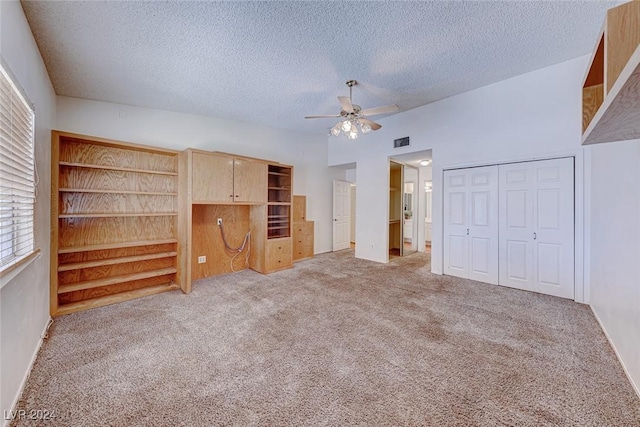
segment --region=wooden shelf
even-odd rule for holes
[[[63,188],[59,188],[58,191],[60,192],[83,193],[111,194],[117,194],[140,195],[147,195],[170,196],[176,196],[179,194],[176,192],[151,192],[139,191],[117,190],[111,190],[89,189]]]
[[[290,206],[291,204],[291,202],[268,202],[268,205],[275,206]]]
[[[57,131],[52,131],[51,170],[51,213],[50,314],[55,316],[176,288],[181,282],[177,273],[180,268],[177,228],[180,219],[178,194],[179,182],[179,152]]]
[[[156,253],[132,256],[96,260],[72,263],[60,265],[58,268],[58,272],[97,267],[143,261],[148,260],[173,257],[177,256],[177,252],[163,252],[161,253]]]
[[[290,187],[268,187],[269,190],[287,191],[291,190],[290,189]]]
[[[177,268],[164,268],[144,272],[108,277],[62,285],[58,286],[58,294],[60,294],[99,287],[122,283],[154,277],[162,276],[177,273]]]
[[[284,173],[272,171],[269,171],[268,173],[269,175],[280,176],[290,176],[290,174],[288,173]]]
[[[268,226],[268,230],[271,230],[286,229],[290,227],[287,225],[285,226]]]
[[[179,214],[176,212],[170,212],[166,213],[97,213],[75,214],[61,214],[57,217],[61,219],[68,218],[97,218],[120,217],[147,217],[170,216],[176,216]]]
[[[126,301],[142,297],[179,289],[179,285],[172,283],[157,285],[119,293],[85,300],[67,304],[60,305],[57,314],[62,315],[93,308],[95,308]]]
[[[98,165],[81,163],[76,163],[60,161],[59,164],[60,166],[73,167],[96,169],[109,170],[130,172],[161,175],[177,176],[179,174],[176,172],[172,172],[153,170],[131,168],[111,166]]]
[[[58,249],[58,254],[83,252],[88,251],[103,250],[123,248],[128,247],[145,246],[177,243],[177,239],[163,239],[159,240],[132,241],[128,242],[119,242],[104,244],[70,247],[62,247]]]
[[[582,144],[586,145],[599,143],[640,139],[640,2],[632,1],[608,10],[604,30],[601,34],[591,59],[583,85],[583,104],[582,108],[583,122]]]

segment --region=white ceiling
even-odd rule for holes
[[[214,2],[22,1],[23,7],[58,95],[77,97],[245,121],[281,128],[324,133],[336,122],[332,119],[304,120],[304,115],[339,114],[337,96],[348,95],[347,79],[357,79],[360,84],[354,88],[354,102],[366,108],[395,103],[403,111],[517,75],[587,54],[593,49],[607,9],[619,3],[606,1],[368,2],[323,1],[319,2]]]

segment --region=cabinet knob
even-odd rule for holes
[[[235,195],[236,198],[240,196],[239,195]]]
[[[228,197],[233,198],[233,195],[232,194]]]

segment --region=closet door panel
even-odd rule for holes
[[[533,290],[533,246],[531,242],[533,234],[533,197],[531,189],[533,184],[531,163],[516,163],[516,164],[499,165],[499,221],[500,225],[499,236],[499,284],[525,290]]]
[[[444,268],[445,274],[465,278],[469,278],[468,253],[469,249],[468,236],[468,174],[466,170],[455,170],[451,171],[445,171],[444,179],[445,183],[445,190],[444,207],[445,213]]]
[[[574,298],[574,184],[573,179],[574,171],[572,158],[564,158],[536,162],[532,162],[535,177],[534,206],[534,262],[535,268],[534,287],[536,291],[551,295],[568,298]]]
[[[500,284],[507,286],[568,298],[574,298],[574,211],[573,158],[557,159],[500,165]]]
[[[445,171],[445,274],[472,279],[497,285],[498,279],[498,172],[497,166],[482,167]]]
[[[467,170],[469,184],[469,208],[470,212],[469,219],[469,278],[487,283],[498,284],[498,231],[499,227],[498,214],[498,166],[488,166],[486,167],[471,168]]]

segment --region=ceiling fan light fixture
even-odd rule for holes
[[[428,166],[431,162],[431,160],[427,159],[420,161],[420,165],[423,166]]]
[[[349,88],[349,97],[343,96],[338,96],[338,100],[341,105],[341,110],[339,115],[327,115],[305,116],[305,119],[330,118],[334,117],[341,119],[335,126],[330,129],[329,134],[338,137],[342,131],[348,139],[357,139],[359,130],[363,134],[379,130],[382,126],[368,118],[369,115],[387,114],[398,111],[398,106],[394,104],[380,107],[371,108],[364,110],[358,105],[352,103],[352,90],[353,86],[357,85],[357,81],[353,80],[345,82]]]

